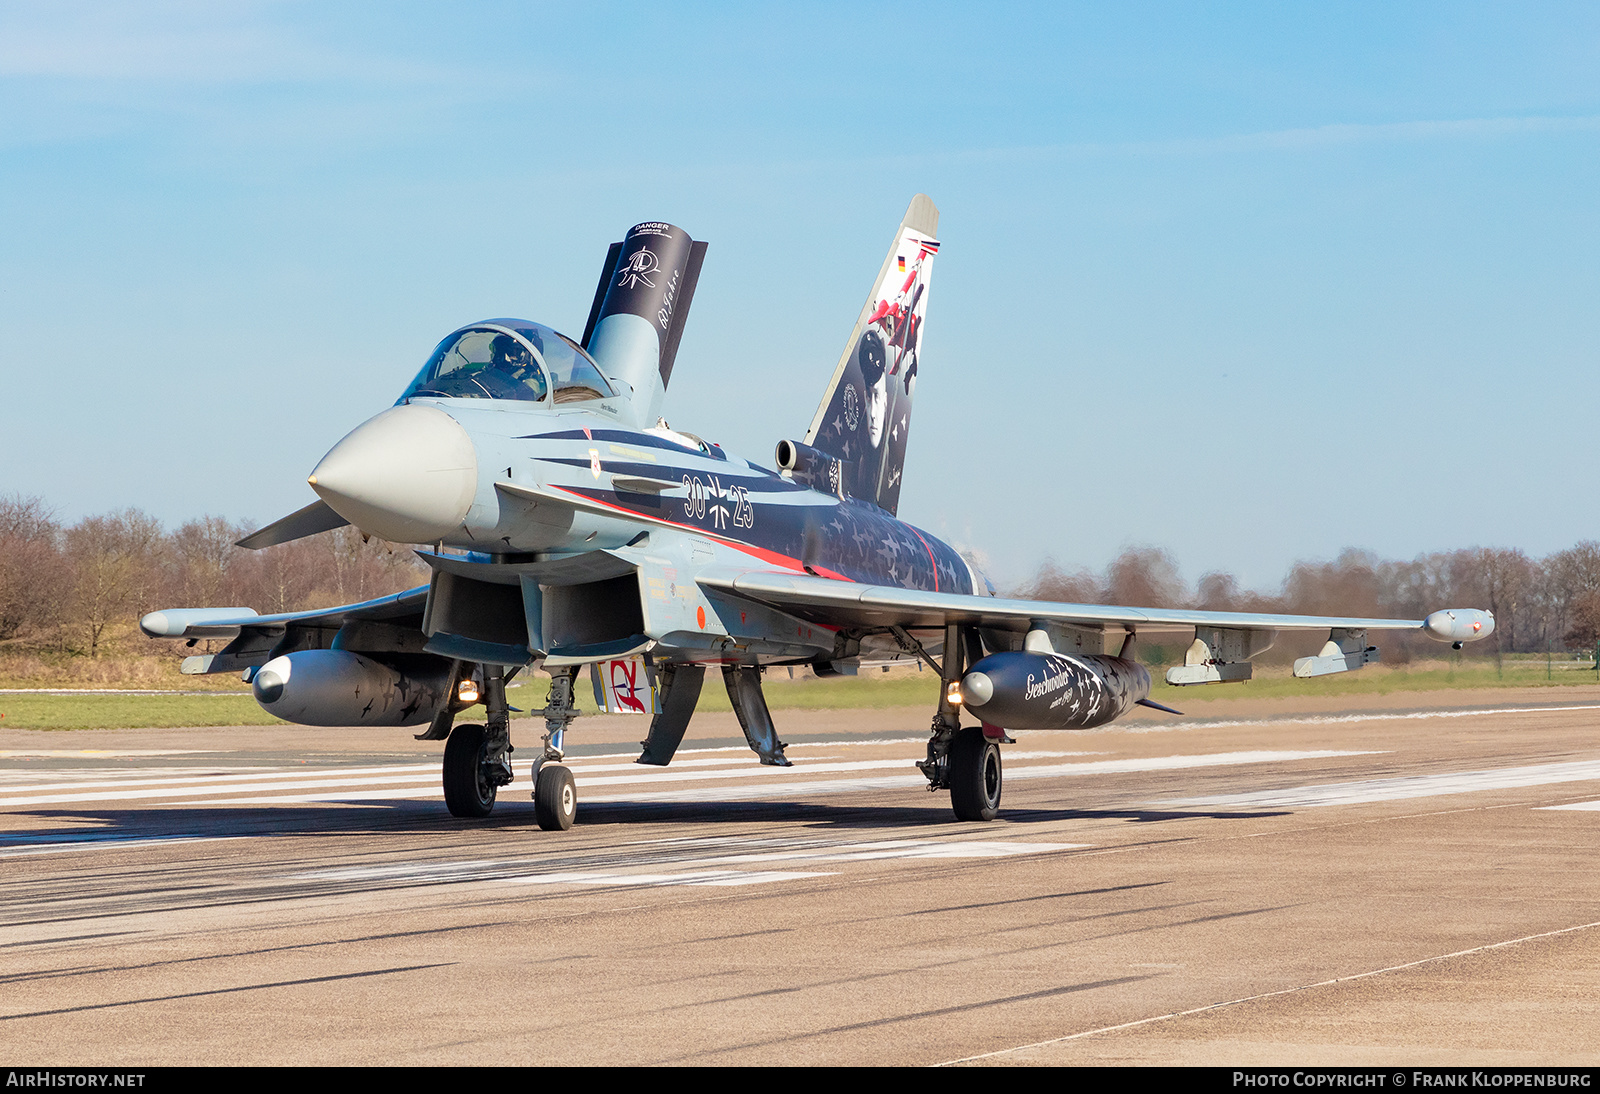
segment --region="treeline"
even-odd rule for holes
[[[1367,550],[1347,549],[1331,562],[1296,562],[1276,592],[1245,591],[1230,573],[1206,572],[1192,589],[1183,580],[1171,554],[1156,548],[1127,549],[1102,571],[1066,570],[1048,561],[1016,596],[1076,603],[1160,607],[1192,607],[1211,610],[1415,619],[1447,606],[1488,608],[1497,618],[1494,638],[1467,649],[1478,654],[1592,649],[1600,635],[1600,542],[1587,540],[1538,560],[1517,549],[1475,547],[1421,555],[1409,561],[1385,560]],[[1380,645],[1401,655],[1439,651],[1421,636],[1386,636]]]
[[[168,532],[156,518],[132,508],[62,524],[40,498],[13,495],[0,498],[0,647],[48,649],[97,657],[135,633],[133,623],[147,611],[178,606],[244,606],[265,614],[336,605],[397,592],[426,581],[426,572],[409,549],[363,539],[352,527],[254,552],[234,545],[255,527],[214,517],[198,518]]]
[[[40,498],[0,496],[0,649],[47,648],[99,658],[108,646],[136,634],[132,624],[146,611],[179,606],[244,606],[264,614],[330,606],[388,594],[425,582],[428,573],[409,548],[364,539],[351,527],[258,551],[234,546],[255,527],[205,516],[168,531],[154,518],[134,508],[93,516],[65,526]],[[1600,637],[1600,542],[1585,541],[1539,560],[1515,549],[1467,548],[1396,561],[1351,548],[1331,562],[1297,562],[1275,592],[1246,591],[1231,574],[1212,571],[1188,587],[1169,552],[1151,547],[1125,550],[1100,573],[1045,563],[1032,580],[1010,595],[1075,603],[1415,619],[1441,607],[1485,607],[1496,613],[1497,629],[1492,640],[1467,649],[1475,653],[1591,649]],[[1383,641],[1386,656],[1438,652],[1427,640],[1390,636]],[[1280,653],[1297,645],[1284,640]]]

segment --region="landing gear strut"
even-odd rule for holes
[[[1002,789],[1002,769],[998,739],[987,736],[984,727],[961,727],[959,703],[952,702],[952,685],[959,685],[966,662],[977,658],[979,651],[975,649],[967,657],[969,641],[976,647],[976,633],[965,634],[960,626],[952,624],[945,626],[939,705],[932,722],[926,758],[917,764],[929,781],[929,791],[949,789],[954,813],[961,820],[990,821],[997,815]]]
[[[575,819],[576,807],[575,781],[569,768],[560,763],[564,756],[564,734],[568,726],[581,713],[574,708],[574,684],[578,668],[573,667],[553,672],[549,702],[541,713],[545,717],[546,727],[542,755],[536,760],[533,768],[535,815],[540,828],[548,831],[570,829]]]
[[[484,665],[486,725],[468,724],[456,726],[449,734],[443,758],[443,788],[447,807],[453,816],[465,818],[485,818],[492,812],[499,787],[513,781],[510,762],[509,713],[505,697],[505,671],[501,665]]]

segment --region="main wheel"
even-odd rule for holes
[[[997,816],[1002,790],[1002,769],[999,743],[985,737],[982,727],[967,727],[957,731],[950,745],[948,760],[952,805],[958,820],[991,821]]]
[[[545,764],[540,767],[536,783],[534,800],[536,819],[541,829],[549,831],[570,829],[575,819],[576,805],[575,779],[567,767],[555,764]]]
[[[479,724],[463,724],[455,727],[447,740],[443,760],[443,788],[447,806],[453,817],[480,818],[489,816],[496,802],[497,786],[486,777],[483,762],[486,746],[486,727]]]

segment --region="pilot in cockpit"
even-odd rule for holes
[[[527,379],[534,363],[530,353],[518,340],[507,334],[499,334],[494,337],[491,346],[490,368],[501,373],[508,379],[520,384]]]

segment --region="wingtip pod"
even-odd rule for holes
[[[1423,629],[1429,637],[1442,642],[1459,643],[1475,641],[1488,637],[1494,632],[1495,622],[1493,613],[1478,609],[1446,609],[1430,613],[1424,620]]]
[[[253,617],[258,614],[254,609],[246,607],[227,607],[200,609],[171,609],[148,613],[140,619],[139,625],[144,634],[153,638],[203,638],[220,639],[237,637],[240,617]]]

